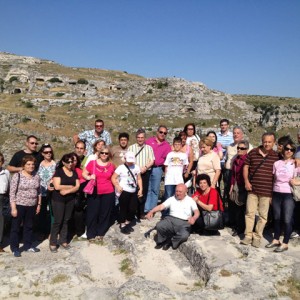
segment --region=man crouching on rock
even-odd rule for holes
[[[146,216],[149,221],[156,212],[166,209],[170,209],[170,214],[162,220],[156,224],[157,234],[157,243],[154,249],[159,249],[168,250],[171,245],[173,249],[177,249],[181,243],[187,241],[190,234],[191,225],[193,225],[199,216],[199,211],[195,202],[192,198],[187,195],[187,187],[183,184],[178,184],[176,187],[175,196],[169,198],[163,203],[153,208]]]

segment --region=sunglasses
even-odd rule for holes
[[[105,155],[109,155],[109,153],[107,152],[100,152],[100,154]]]
[[[158,132],[161,134],[167,135],[167,132],[161,131]]]
[[[95,125],[95,127],[99,127],[100,128],[105,126],[103,125]]]
[[[44,154],[52,154],[52,151],[43,151],[45,152],[41,152]]]
[[[39,144],[36,142],[29,142],[29,144],[34,145],[32,144],[37,145]]]
[[[237,147],[237,150],[247,150],[247,148],[245,147]]]
[[[74,162],[72,161],[68,161],[64,163],[68,164],[72,164]]]
[[[284,150],[287,151],[295,152],[296,149],[292,148],[290,148],[286,146],[285,148],[284,146]]]

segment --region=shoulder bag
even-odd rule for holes
[[[221,200],[218,192],[218,210],[214,211],[205,211],[207,210],[202,211],[202,214],[204,222],[204,229],[207,230],[215,230],[215,231],[219,230],[224,229],[224,220],[223,211],[220,210],[220,202]],[[207,202],[207,206],[209,203],[210,197],[210,193],[209,191],[208,201]]]
[[[296,202],[300,201],[300,185],[291,185],[291,192],[292,190],[293,197]],[[296,176],[295,178],[298,180],[300,180],[300,177]]]
[[[91,179],[86,185],[83,190],[83,192],[89,195],[92,195],[93,194],[96,187],[96,181],[95,179]],[[96,159],[94,162],[94,169],[93,174],[95,174],[96,168]]]
[[[5,217],[11,217],[11,212],[10,197],[6,195],[4,197],[2,215]],[[16,187],[15,196],[16,196],[18,191],[20,179],[20,173],[18,173],[17,185]]]
[[[236,203],[237,203],[237,202],[239,198],[239,189],[237,184],[236,175],[236,165],[234,166],[235,168],[235,173],[234,180],[235,178],[235,183],[233,187],[232,191],[230,195],[230,200]]]

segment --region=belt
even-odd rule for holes
[[[152,168],[160,168],[164,166],[162,165],[158,165],[160,166],[153,165]]]

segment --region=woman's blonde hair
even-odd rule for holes
[[[102,151],[107,150],[109,154],[107,160],[108,161],[110,161],[112,158],[111,152],[109,146],[105,145],[103,145],[100,150],[98,157],[99,159],[101,152],[104,152]]]
[[[199,144],[200,144],[200,148],[202,145],[210,146],[212,148],[214,143],[212,141],[209,137],[206,137],[202,139],[201,140]]]

